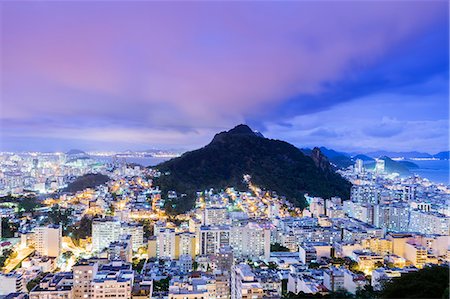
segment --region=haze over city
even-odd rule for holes
[[[450,298],[449,47],[450,1],[444,0],[154,1],[63,1],[0,1],[0,299],[349,299]]]
[[[216,133],[246,123],[270,138],[285,140],[299,147],[325,146],[340,150],[361,152],[380,149],[396,151],[426,151],[433,154],[448,149],[449,73],[449,13],[447,1],[363,1],[309,2],[176,2],[74,1],[66,2],[44,1],[6,1],[1,3],[1,116],[0,150],[66,151],[72,148],[88,150],[144,150],[151,147],[192,149],[207,144]]]

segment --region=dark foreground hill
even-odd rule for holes
[[[105,175],[101,174],[96,174],[90,173],[79,177],[75,179],[76,180],[72,182],[62,191],[66,192],[70,192],[73,193],[84,190],[84,189],[89,188],[94,188],[100,185],[105,184],[108,180],[109,182],[109,177]]]
[[[161,187],[163,193],[173,190],[180,194],[185,193],[186,197],[178,198],[169,203],[168,208],[173,208],[175,212],[183,212],[192,208],[195,200],[195,192],[211,188],[222,189],[231,186],[244,189],[243,175],[248,174],[255,185],[267,190],[276,191],[279,195],[284,196],[293,203],[302,208],[306,206],[304,194],[324,197],[339,196],[345,199],[349,198],[350,183],[334,172],[327,159],[317,148],[313,150],[311,157],[304,154],[296,147],[286,142],[264,138],[260,134],[256,134],[247,125],[240,125],[229,131],[217,134],[211,142],[203,148],[186,153],[181,156],[162,163],[156,167],[164,173],[155,183]]]

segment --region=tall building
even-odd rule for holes
[[[185,233],[180,233],[176,234],[175,238],[176,246],[175,258],[177,259],[179,256],[184,255],[188,255],[192,257],[190,258],[194,258],[196,254],[195,252],[196,248],[196,236],[194,233],[184,232]]]
[[[137,223],[121,223],[120,230],[120,234],[123,235],[129,235],[131,236],[131,240],[132,250],[134,251],[138,251],[138,249],[144,245],[143,238],[144,233],[142,225]]]
[[[175,230],[171,228],[164,228],[166,229],[159,230],[159,231],[156,237],[156,254],[158,258],[165,259],[175,259],[176,257],[176,250],[177,252],[176,243],[176,237]]]
[[[379,204],[374,206],[374,220],[373,224],[377,227],[384,229],[385,232],[389,231],[392,232],[404,232],[408,231],[410,214],[408,205],[401,203],[394,203],[396,204],[384,205]]]
[[[110,246],[110,243],[119,241],[121,236],[130,235],[131,239],[132,249],[136,251],[143,246],[143,226],[139,224],[121,223],[115,219],[109,218],[103,218],[99,219],[94,219],[92,225],[92,250],[95,252],[99,252]]]
[[[202,226],[200,229],[200,255],[213,255],[219,252],[219,248],[230,245],[230,226]]]
[[[82,260],[73,266],[73,299],[77,299],[92,298],[92,289],[91,284],[93,279],[97,273],[98,269],[98,263],[90,262],[86,260]]]
[[[450,235],[450,217],[444,215],[436,212],[428,212],[420,210],[411,210],[410,215],[410,220],[409,231],[413,232],[417,232],[425,234]]]
[[[413,242],[407,242],[405,245],[405,253],[404,257],[411,262],[414,266],[418,268],[422,268],[425,264],[427,261],[427,256],[428,256],[426,247],[412,243]]]
[[[0,296],[2,296],[7,295],[11,293],[22,292],[26,292],[26,283],[22,274],[20,273],[19,273],[12,272],[7,274],[1,273],[0,274]]]
[[[354,171],[356,174],[360,174],[364,172],[364,161],[360,159],[357,159],[355,162]]]
[[[126,262],[131,262],[132,260],[132,251],[133,253],[131,242],[131,235],[127,235],[122,237],[121,241],[111,242],[107,250],[108,258],[108,260],[112,261],[119,260]]]
[[[99,252],[103,250],[108,247],[110,243],[118,241],[120,236],[121,232],[120,222],[113,220],[109,218],[103,218],[99,219],[94,219],[92,223],[92,251]]]
[[[232,249],[230,246],[225,246],[221,248],[220,248],[218,253],[217,253],[215,257],[216,265],[216,269],[220,271],[222,273],[230,273],[232,268],[234,264],[234,257]]]
[[[131,270],[121,270],[117,272],[103,271],[98,272],[92,283],[92,298],[96,299],[113,298],[123,298],[128,299],[132,298],[131,293],[134,280],[134,272]]]
[[[264,293],[263,289],[261,285],[257,280],[249,265],[245,264],[238,264],[233,267],[231,274],[231,299],[258,299],[263,298]]]
[[[351,201],[364,203],[368,203],[375,204],[379,203],[381,196],[381,189],[375,186],[369,185],[353,185],[351,189]],[[346,200],[344,203],[345,204]]]
[[[385,160],[381,159],[376,159],[375,172],[379,174],[381,174],[385,172]]]
[[[230,220],[229,215],[227,208],[223,207],[208,207],[203,210],[203,225],[207,226],[214,225],[224,225],[229,224]]]
[[[246,224],[233,226],[231,227],[230,238],[230,244],[233,249],[234,256],[239,258],[262,259],[268,260],[270,257],[270,229],[262,225],[255,223],[251,222]]]
[[[328,269],[324,271],[324,286],[330,291],[335,292],[339,290],[343,290],[344,288],[344,274],[342,270],[333,266]]]
[[[34,229],[35,235],[35,248],[38,253],[43,256],[55,257],[59,256],[61,251],[62,235],[62,230],[61,225],[50,225],[45,227],[38,227]]]

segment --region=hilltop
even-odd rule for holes
[[[157,168],[164,174],[154,182],[161,187],[163,193],[173,190],[180,194],[187,194],[183,198],[179,197],[168,204],[169,209],[173,208],[174,212],[184,212],[192,208],[195,200],[195,192],[211,188],[222,189],[228,187],[247,188],[242,178],[246,174],[250,175],[254,184],[266,190],[276,191],[279,195],[284,196],[296,205],[302,208],[307,205],[303,194],[325,197],[339,196],[345,199],[349,198],[351,184],[339,175],[334,172],[327,158],[316,147],[312,152],[310,157],[304,154],[296,147],[284,141],[265,138],[245,125],[238,125],[234,129],[216,134],[211,142],[203,148],[185,153],[181,156],[159,164]]]

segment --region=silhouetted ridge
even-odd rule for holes
[[[236,187],[242,190],[247,188],[242,178],[245,173],[252,176],[252,182],[263,189],[275,191],[300,207],[305,207],[306,203],[304,197],[305,193],[315,196],[326,197],[339,196],[346,200],[349,196],[350,183],[332,170],[326,157],[318,149],[314,149],[314,158],[304,155],[298,148],[284,141],[268,139],[259,136],[246,125],[240,125],[231,130],[217,134],[212,142],[200,149],[185,153],[181,156],[162,163],[157,166],[163,174],[155,183],[160,186],[165,197],[168,191],[172,190],[180,194],[185,193],[187,196],[167,202],[166,208],[173,209],[173,212],[183,212],[193,207],[196,192],[212,188],[220,190],[229,187]]]
[[[261,136],[254,132],[251,128],[246,125],[242,124],[241,124],[228,131],[224,131],[220,133],[216,134],[211,142],[221,142],[225,140],[229,136],[250,137],[259,137]]]

